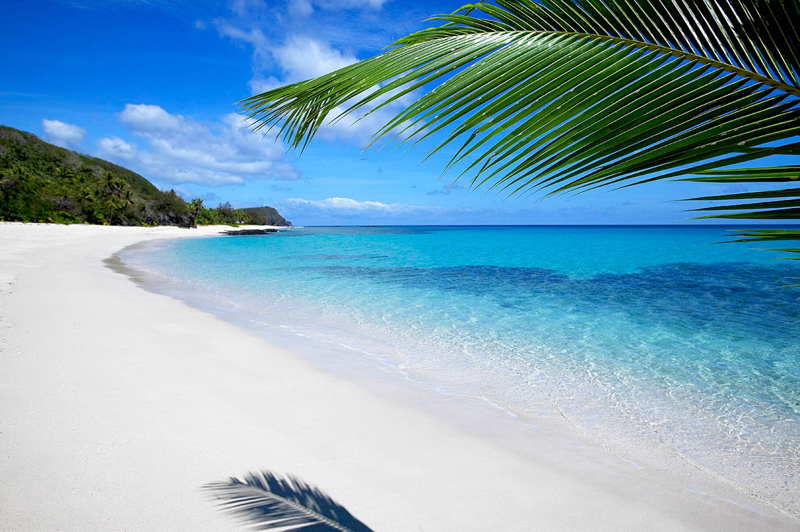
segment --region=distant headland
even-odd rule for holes
[[[43,141],[33,134],[0,125],[0,221],[46,222],[53,223],[80,223],[133,226],[172,225],[186,227],[221,224],[238,225],[264,225],[287,226],[292,224],[269,206],[235,209],[228,202],[213,208],[207,207],[198,199],[186,203],[174,190],[162,191],[144,177],[130,170],[102,159],[78,153]]]

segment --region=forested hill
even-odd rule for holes
[[[45,142],[32,134],[0,125],[0,220],[9,221],[108,224],[115,225],[172,225],[189,226],[200,223],[291,225],[271,207],[252,209],[233,209],[228,203],[210,210],[198,200],[188,204],[173,191],[161,191],[141,175],[107,161],[77,153]]]

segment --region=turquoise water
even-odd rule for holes
[[[479,397],[531,421],[556,414],[599,440],[631,448],[659,447],[797,513],[800,475],[800,289],[784,286],[800,275],[800,265],[749,244],[714,244],[729,237],[722,227],[374,227],[296,229],[270,236],[201,238],[170,241],[150,249],[128,252],[122,259],[159,277],[162,289],[247,320],[270,336],[318,350],[332,366],[342,357],[366,357],[440,391]]]

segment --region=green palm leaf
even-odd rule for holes
[[[730,203],[695,209],[697,211],[747,211],[704,216],[700,218],[716,218],[766,220],[796,219],[800,218],[800,186],[793,188],[748,192],[693,198],[692,201],[744,201],[745,203]],[[703,177],[690,178],[691,181],[726,183],[800,183],[800,165],[788,165],[762,168],[739,168],[720,170],[713,170],[702,172]],[[800,230],[790,230],[785,229],[753,231],[739,234],[741,241],[800,240]],[[775,251],[798,253],[796,248],[782,248]],[[750,202],[755,199],[767,199],[771,201]]]
[[[432,141],[430,155],[448,147],[453,153],[447,166],[476,186],[487,185],[512,194],[526,190],[581,191],[609,185],[623,186],[695,173],[704,181],[768,181],[792,172],[794,167],[715,171],[772,154],[797,153],[797,144],[789,142],[800,135],[800,2],[792,0],[497,0],[495,4],[481,2],[467,5],[453,13],[433,17],[440,25],[405,36],[385,53],[314,79],[282,87],[249,98],[242,103],[258,129],[275,127],[291,146],[304,147],[324,123],[354,113],[367,114],[407,99],[415,100],[376,132],[375,140],[394,134],[410,142]],[[749,213],[714,214],[721,217],[800,218],[794,204],[762,204]]]

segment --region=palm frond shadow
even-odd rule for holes
[[[237,517],[255,530],[297,530],[301,529],[305,532],[372,532],[372,529],[356,518],[345,508],[316,487],[292,476],[280,477],[268,471],[246,473],[243,480],[233,477],[226,481],[204,484],[203,489],[211,493],[220,509]]]

